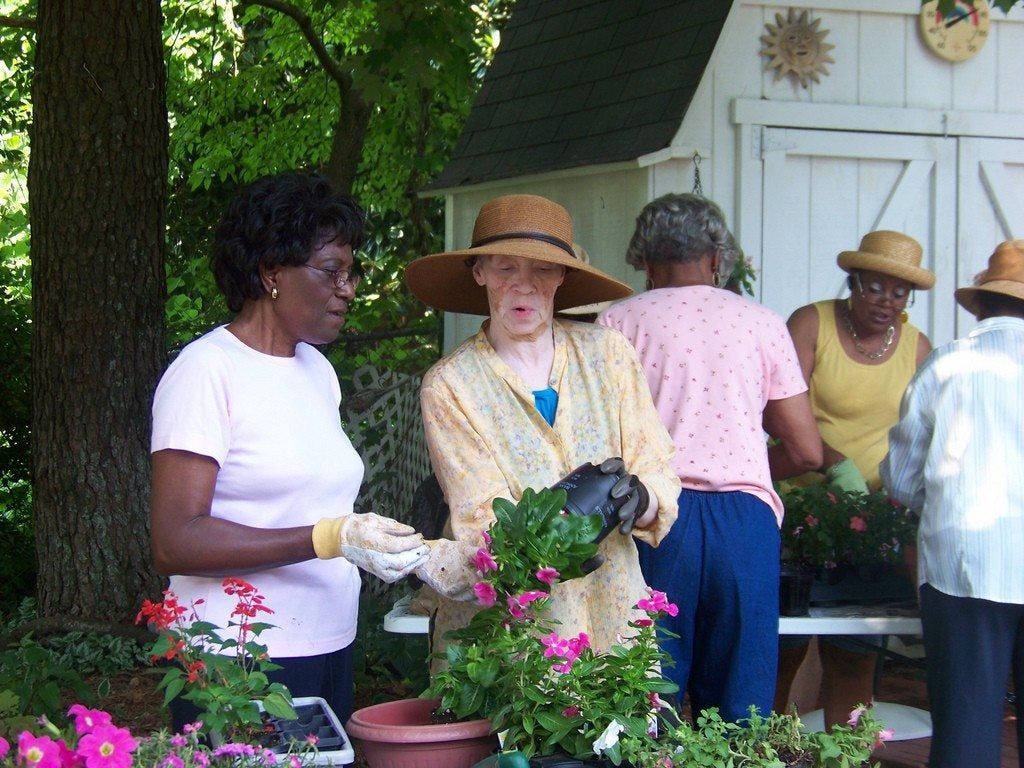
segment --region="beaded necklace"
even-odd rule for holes
[[[875,360],[880,359],[886,355],[893,343],[895,335],[895,326],[892,324],[886,329],[882,344],[879,349],[872,352],[867,350],[861,343],[852,323],[850,312],[847,308],[842,314],[845,327],[854,342],[855,349],[861,354],[870,359]]]

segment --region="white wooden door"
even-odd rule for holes
[[[844,295],[846,275],[835,264],[839,251],[856,249],[862,235],[876,229],[892,229],[909,234],[921,242],[925,253],[924,266],[935,271],[938,279],[934,291],[917,292],[915,304],[910,310],[912,320],[938,344],[953,338],[956,318],[951,296],[955,286],[956,186],[956,139],[895,134],[751,127],[749,151],[741,153],[740,241],[759,270],[760,301],[785,316],[808,302]]]
[[[1024,238],[1024,140],[1002,139],[960,138],[959,144],[958,191],[958,255],[957,286],[969,285],[977,273],[984,269],[995,245],[1005,240]],[[964,335],[975,323],[973,316],[959,308],[957,316],[957,335]]]

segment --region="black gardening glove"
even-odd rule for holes
[[[636,519],[646,511],[649,501],[649,493],[636,476],[626,473],[624,463],[621,458],[613,457],[596,466],[589,462],[577,468],[551,488],[565,490],[567,497],[565,508],[568,513],[581,516],[600,515],[603,521],[602,529],[594,543],[600,543],[617,525],[620,532],[625,535],[631,532]]]

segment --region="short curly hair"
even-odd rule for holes
[[[229,204],[216,230],[210,268],[231,312],[239,312],[247,300],[258,300],[266,292],[260,276],[260,267],[295,266],[307,263],[315,251],[330,242],[349,245],[355,250],[362,245],[366,218],[363,210],[352,197],[338,192],[327,178],[320,174],[293,171],[262,177],[238,192]]]
[[[635,230],[627,248],[626,261],[637,270],[643,270],[648,263],[669,262],[691,262],[717,253],[720,261],[720,273],[728,276],[741,253],[726,224],[724,215],[717,204],[701,196],[693,194],[666,194],[648,203],[637,217]]]

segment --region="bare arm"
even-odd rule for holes
[[[819,318],[817,309],[812,305],[807,305],[795,311],[787,321],[787,325],[794,343],[800,367],[804,376],[805,382],[809,387],[814,369],[817,342],[819,331]],[[823,459],[819,466],[828,467],[847,457],[822,440]]]
[[[810,400],[807,391],[791,397],[767,402],[763,416],[763,424],[766,431],[780,442],[767,449],[772,480],[782,480],[820,467],[822,463],[822,442],[810,406]]]
[[[932,350],[932,346],[930,341],[924,333],[920,333],[918,337],[918,341],[916,353],[916,366],[919,368]]]
[[[176,574],[206,576],[239,575],[312,559],[315,555],[311,539],[312,526],[278,529],[254,528],[211,516],[210,512],[219,466],[212,458],[187,451],[168,449],[155,452],[152,457],[151,530],[151,548],[158,572],[165,575]]]

